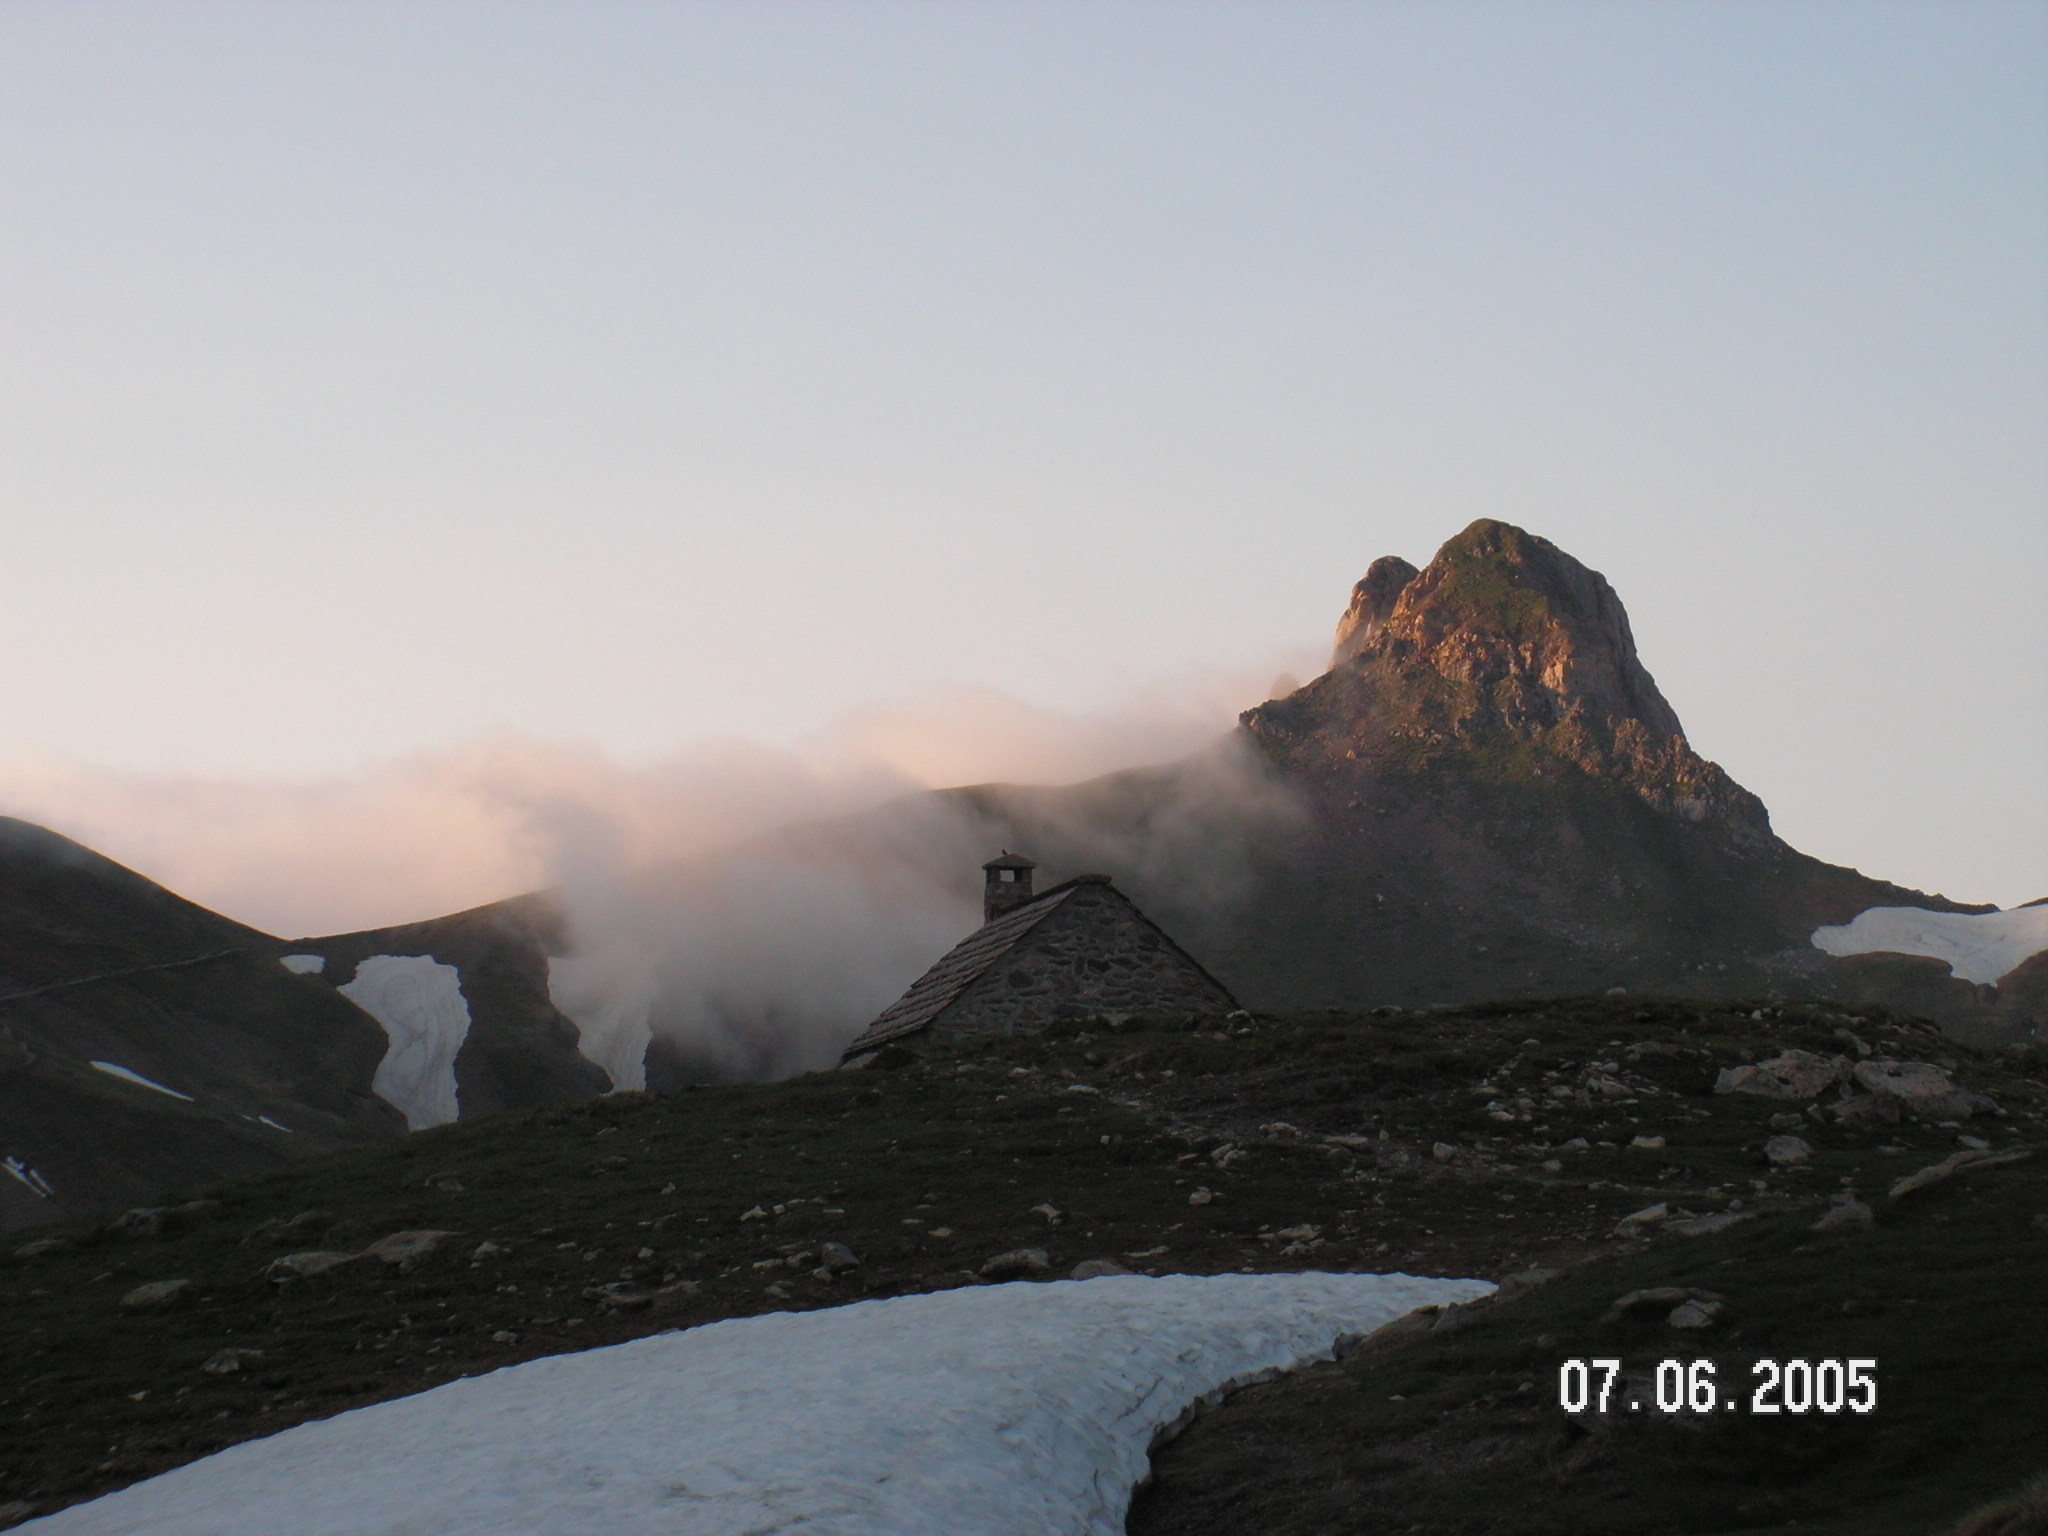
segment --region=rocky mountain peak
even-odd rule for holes
[[[1681,724],[1639,659],[1624,605],[1604,577],[1548,541],[1511,524],[1488,519],[1475,522],[1443,546],[1427,568],[1417,573],[1404,561],[1381,559],[1354,591],[1352,613],[1360,612],[1363,589],[1378,582],[1364,602],[1378,600],[1401,569],[1409,572],[1383,614],[1351,648],[1350,662],[1371,654],[1418,661],[1451,682],[1484,688],[1513,722],[1553,724],[1580,710],[1595,723],[1637,721],[1654,737],[1682,736]]]
[[[1639,658],[1624,605],[1607,580],[1549,541],[1506,522],[1483,518],[1447,542],[1421,571],[1395,556],[1373,562],[1339,625],[1332,671],[1285,699],[1269,702],[1243,716],[1245,728],[1298,766],[1412,771],[1457,763],[1490,779],[1541,781],[1548,761],[1627,787],[1658,808],[1694,822],[1712,819],[1748,842],[1773,841],[1762,803],[1690,749],[1677,716]]]

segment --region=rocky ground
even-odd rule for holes
[[[1970,1050],[1913,1021],[1813,1006],[1592,999],[1414,1012],[1128,1022],[903,1054],[863,1071],[600,1100],[469,1122],[278,1169],[133,1212],[40,1231],[1,1261],[0,1520],[26,1518],[295,1423],[527,1358],[725,1317],[944,1287],[1061,1278],[1083,1264],[1147,1271],[1396,1270],[1508,1280],[1501,1301],[1387,1331],[1351,1359],[1241,1393],[1160,1451],[1132,1531],[1718,1532],[1757,1529],[1932,1532],[2048,1465],[2048,1296],[2048,1158],[2034,1157],[2048,1100],[2041,1046]],[[1658,1360],[1709,1358],[1746,1401],[1755,1356],[1878,1359],[1879,1406],[1873,1415],[1564,1414],[1557,1373],[1568,1358],[1619,1359],[1625,1390],[1653,1395]]]

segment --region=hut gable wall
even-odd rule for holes
[[[1034,926],[930,1022],[933,1033],[946,1036],[1028,1033],[1041,1030],[1056,1020],[1106,1014],[1170,1011],[1222,1014],[1237,1007],[1235,1000],[1114,887],[1106,883],[1077,885],[1056,910]]]

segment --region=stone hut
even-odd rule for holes
[[[1007,852],[985,864],[984,926],[959,943],[852,1042],[843,1063],[856,1066],[883,1046],[926,1032],[943,1037],[1037,1032],[1059,1019],[1152,1012],[1231,1013],[1240,1006],[1228,991],[1102,874],[1084,874],[1035,895],[1032,890],[1033,861]]]

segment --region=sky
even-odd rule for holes
[[[2042,4],[1078,4],[158,3],[9,0],[0,31],[0,809],[58,826],[222,909],[288,933],[416,917],[523,888],[547,869],[531,806],[590,796],[701,840],[907,783],[1067,777],[1181,753],[1323,657],[1352,582],[1382,553],[1417,561],[1478,516],[1519,522],[1606,574],[1628,605],[1641,653],[1699,749],[1764,798],[1782,835],[1807,852],[1954,898],[2011,904],[2048,894],[2048,15]]]

